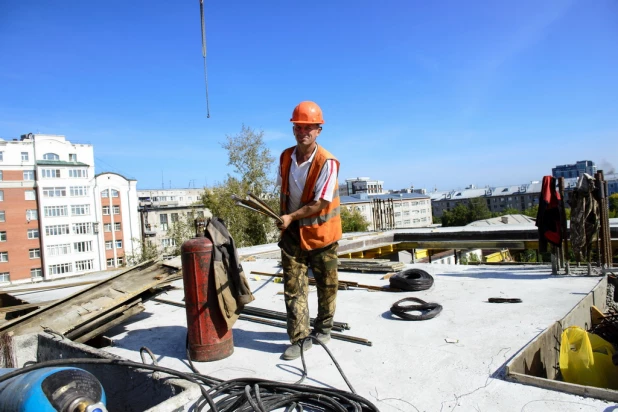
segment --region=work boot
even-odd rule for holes
[[[301,341],[298,341],[288,347],[282,355],[282,359],[287,360],[292,360],[296,359],[301,356],[301,351],[300,347]],[[303,351],[307,352],[312,346],[312,342],[310,338],[304,341],[303,347]]]
[[[309,335],[314,339],[316,339],[325,345],[330,341],[331,337],[330,333],[323,333],[315,331],[314,331]]]

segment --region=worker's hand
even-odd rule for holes
[[[289,215],[282,215],[281,218],[283,221],[283,223],[278,223],[277,225],[279,229],[284,230],[292,223],[292,217]]]

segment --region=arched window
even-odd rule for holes
[[[59,155],[54,153],[47,153],[43,155],[43,159],[46,160],[59,160]]]

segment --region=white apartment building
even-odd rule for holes
[[[185,206],[193,205],[201,201],[204,192],[204,188],[185,188],[183,189],[143,189],[137,190],[137,195],[141,206],[160,207]]]
[[[107,268],[106,262],[101,256],[105,256],[103,233],[98,228],[103,219],[101,205],[102,186],[97,190],[95,175],[93,145],[72,143],[61,135],[27,134],[11,141],[0,140],[0,282],[18,283],[34,280],[73,276]],[[122,213],[127,213],[126,221],[138,222],[137,197],[133,188],[131,203],[128,199]],[[137,222],[128,226],[129,230],[140,230]]]
[[[97,227],[98,236],[97,243],[99,265],[107,269],[120,267],[127,263],[127,257],[136,253],[141,238],[137,191],[136,187],[137,181],[133,179],[128,179],[116,173],[107,172],[99,174],[95,178],[94,198],[98,200],[96,210],[97,222],[101,222]]]

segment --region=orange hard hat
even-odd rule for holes
[[[311,101],[303,101],[295,107],[292,117],[290,121],[293,123],[306,124],[321,124],[325,123],[323,119],[322,112],[319,106],[315,103]]]

